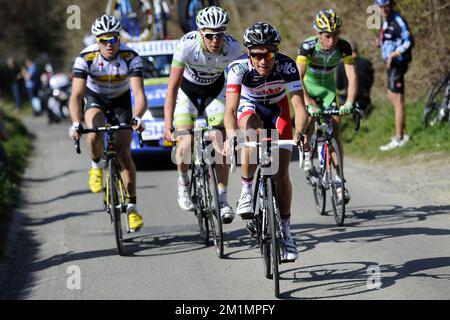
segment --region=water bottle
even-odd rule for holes
[[[324,164],[324,151],[325,153],[324,146],[324,142],[320,140],[319,139],[317,148],[318,154],[320,165],[320,167],[323,168]]]

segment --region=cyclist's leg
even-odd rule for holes
[[[105,120],[104,107],[102,103],[95,98],[88,95],[86,101],[84,112],[85,121],[87,128],[92,128],[97,127],[104,126]],[[88,151],[90,156],[93,161],[97,161],[101,158],[103,150],[103,134],[89,133],[87,136],[87,141]]]
[[[220,149],[222,150],[225,137],[225,129],[218,131],[211,132],[211,140],[216,150],[215,155],[215,159],[218,184],[219,197],[221,208],[221,214],[224,218],[224,221],[228,223],[232,221],[234,214],[231,207],[228,203],[227,195],[227,191],[229,172],[229,167],[226,162],[226,156],[221,155]],[[220,93],[215,98],[207,99],[206,102],[205,114],[207,118],[208,125],[213,126],[223,126],[225,110],[225,87],[223,87]]]
[[[102,161],[103,151],[103,133],[89,133],[87,136],[87,144],[89,155],[91,159],[91,168],[89,172],[89,185],[91,192],[97,193],[103,190],[103,165]],[[103,126],[105,122],[104,108],[100,101],[91,96],[87,95],[86,100],[84,116],[87,128],[91,128]]]
[[[116,144],[116,148],[117,156],[119,160],[121,168],[121,174],[127,194],[129,198],[136,198],[136,170],[134,162],[132,159],[130,147],[132,139],[132,130],[123,130],[114,133],[114,140]],[[128,124],[131,123],[132,114],[131,111],[131,106],[129,107],[118,107],[114,109],[114,113],[117,117],[120,123],[124,123]]]
[[[188,176],[189,166],[191,162],[191,153],[193,140],[191,135],[181,135],[177,137],[176,156],[177,169],[179,174],[178,185],[178,202],[180,207],[184,210],[189,210],[193,209],[192,203],[190,198],[189,189],[189,185],[190,181]],[[194,103],[190,99],[183,89],[178,89],[176,104],[174,112],[174,126],[177,131],[180,131],[193,128],[197,117],[198,111]]]
[[[130,230],[133,232],[138,231],[142,228],[144,224],[141,215],[139,215],[137,207],[136,186],[136,168],[133,160],[131,156],[131,152],[130,147],[132,139],[132,130],[123,130],[114,133],[115,148],[120,165],[122,181],[123,181],[127,199],[127,211]],[[132,114],[129,95],[124,96],[115,101],[114,104],[120,106],[114,108],[113,111],[119,122],[128,124],[131,123]]]
[[[257,167],[257,150],[254,148],[243,148],[241,152],[241,174],[242,188],[240,197],[237,204],[236,213],[242,217],[246,217],[248,215],[253,215],[252,198],[253,198],[252,191],[253,178]],[[262,127],[262,122],[259,116],[256,112],[256,106],[253,102],[241,100],[237,114],[239,128],[245,137],[245,141],[257,141],[257,130]]]
[[[388,71],[388,97],[394,108],[395,112],[395,118],[396,136],[398,141],[402,141],[403,137],[406,133],[405,110],[404,78],[404,74],[408,71],[408,65],[405,63],[393,63]]]
[[[289,175],[289,166],[291,158],[291,150],[290,149],[280,149],[278,158],[279,164],[278,171],[274,177],[274,180],[276,184],[276,193],[278,196],[278,202],[280,213],[282,227],[285,238],[284,239],[282,249],[282,261],[292,261],[298,259],[298,251],[291,234],[290,225],[292,195],[292,186]]]

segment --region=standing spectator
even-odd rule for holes
[[[352,55],[354,59],[358,78],[358,92],[356,97],[356,101],[361,109],[368,115],[371,104],[370,92],[374,81],[374,71],[373,64],[367,59],[359,56],[358,44],[356,42],[352,42],[351,44],[353,51]],[[345,103],[347,96],[348,80],[345,73],[344,63],[340,63],[337,68],[337,72],[336,83],[337,91],[341,104]]]
[[[40,100],[38,96],[38,92],[40,81],[40,77],[37,66],[31,59],[27,58],[25,64],[25,68],[22,69],[22,74],[25,81],[25,85],[27,92],[29,98],[31,102],[33,110],[33,114],[36,115],[40,114],[41,108]]]
[[[2,141],[5,141],[9,139],[8,135],[4,129],[3,124],[3,113],[0,109],[0,163],[1,163],[5,166],[7,166],[8,162],[7,156],[2,144]]]
[[[394,0],[376,0],[375,2],[379,7],[383,20],[383,24],[376,44],[381,47],[381,51],[383,59],[386,63],[388,79],[388,97],[394,108],[395,112],[395,119],[396,135],[392,137],[390,142],[380,147],[381,152],[404,146],[409,141],[409,137],[406,133],[405,108],[405,99],[404,76],[408,69],[408,65],[412,60],[412,49],[414,46],[414,41],[411,33],[406,21],[398,12],[394,11]]]
[[[7,59],[7,65],[10,70],[10,74],[11,86],[12,94],[14,98],[16,105],[16,107],[20,110],[22,109],[23,103],[21,95],[21,86],[23,79],[21,71],[21,69],[18,65],[14,58],[11,57]]]

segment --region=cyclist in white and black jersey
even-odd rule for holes
[[[111,112],[118,123],[130,124],[132,119],[136,120],[135,130],[144,130],[144,125],[140,118],[145,112],[147,108],[147,102],[144,94],[143,79],[143,66],[140,56],[130,48],[121,43],[119,33],[122,28],[118,20],[112,16],[104,15],[94,21],[91,30],[96,39],[97,43],[89,46],[81,52],[80,56],[76,58],[73,70],[72,92],[69,103],[70,114],[73,124],[69,131],[69,135],[75,140],[80,138],[77,130],[81,123],[82,101],[83,96],[85,97],[84,116],[87,128],[100,127],[105,124],[105,115],[107,111]],[[139,231],[143,225],[142,216],[138,214],[136,204],[136,171],[134,163],[131,157],[130,146],[132,138],[132,132],[123,130],[114,133],[117,154],[122,168],[122,177],[125,185],[128,205],[127,211],[131,231]],[[102,134],[89,133],[87,137],[87,144],[92,163],[89,182],[90,190],[95,193],[103,190],[103,173],[102,166],[103,138]],[[134,111],[132,113],[130,86],[135,97]]]
[[[225,76],[224,72],[229,63],[230,63],[243,53],[238,41],[226,33],[229,18],[227,12],[220,7],[212,6],[198,12],[197,21],[198,30],[190,32],[183,36],[176,48],[173,58],[165,104],[165,139],[171,140],[173,126],[178,130],[189,129],[193,128],[198,115],[204,114],[209,126],[222,126],[225,110]],[[179,177],[178,182],[178,204],[184,210],[194,210],[189,193],[189,179],[188,175],[189,163],[181,161],[186,150],[191,149],[191,139],[179,139],[178,147],[176,151]],[[223,164],[217,164],[218,185],[222,222],[231,223],[235,215],[227,201],[228,168],[224,160]]]

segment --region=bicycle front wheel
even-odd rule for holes
[[[280,250],[280,240],[278,232],[276,215],[277,213],[275,209],[277,201],[274,190],[274,186],[271,178],[268,178],[267,181],[267,213],[269,222],[270,242],[270,247],[271,255],[274,285],[274,292],[276,297],[279,297],[280,292],[279,285],[279,272]]]
[[[205,212],[206,194],[206,187],[205,178],[202,171],[202,167],[195,165],[192,169],[191,186],[190,195],[191,193],[191,198],[194,204],[194,208],[197,219],[200,235],[205,245],[209,245],[210,240],[209,239],[209,225],[207,217],[207,213]]]
[[[224,251],[223,236],[223,232],[221,216],[220,211],[220,205],[218,193],[218,189],[217,178],[215,170],[212,165],[208,165],[208,197],[209,210],[208,218],[210,226],[211,233],[216,250],[217,255],[219,258],[223,258]]]
[[[124,255],[123,235],[122,228],[121,217],[122,207],[119,199],[120,195],[119,190],[120,190],[119,181],[118,181],[120,173],[113,160],[109,160],[108,169],[108,184],[107,188],[109,200],[109,208],[111,213],[114,229],[116,244],[118,251],[119,255]]]
[[[332,206],[336,223],[338,226],[342,226],[344,222],[345,218],[345,208],[346,204],[345,197],[345,182],[343,170],[343,162],[339,148],[336,140],[332,137],[331,142],[332,150],[330,148],[326,148],[326,153],[327,179],[328,181]],[[331,158],[332,151],[335,151],[338,170],[338,172],[336,171]],[[338,193],[340,193],[340,197],[338,197]]]

